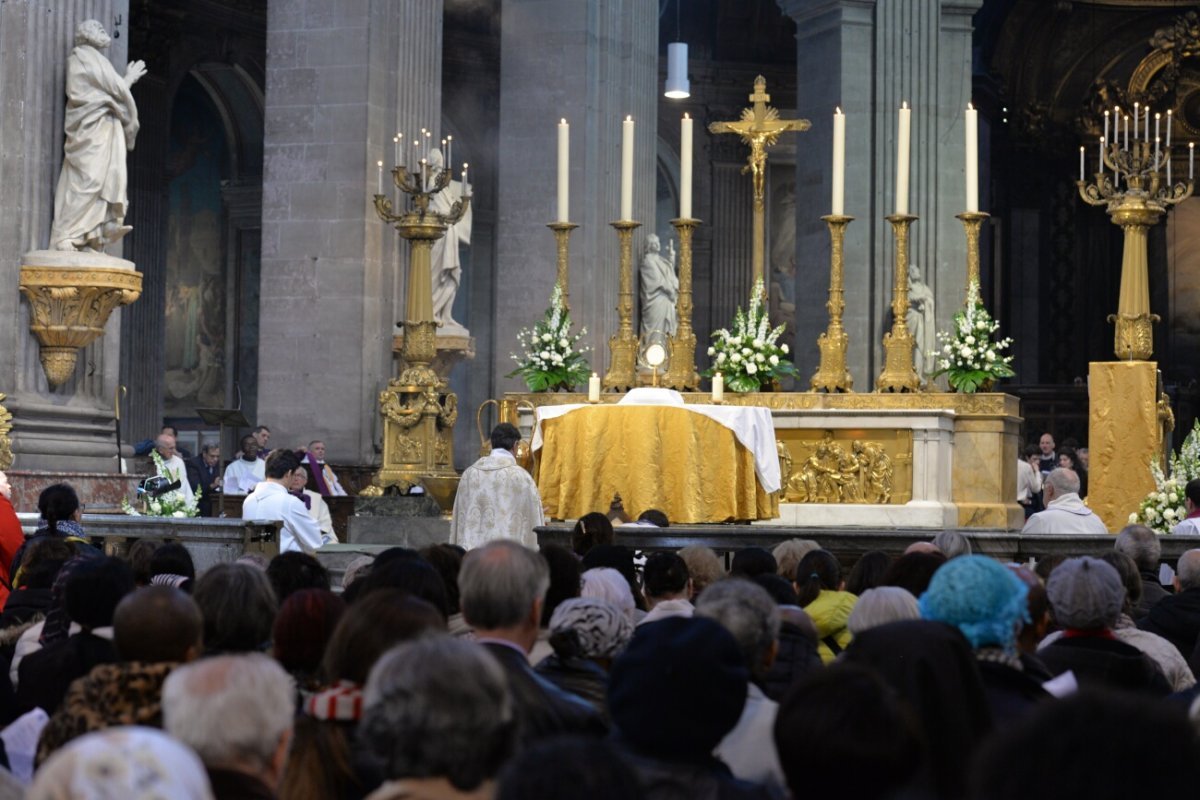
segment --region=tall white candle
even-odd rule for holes
[[[1195,146],[1194,142],[1189,142],[1189,181],[1194,180],[1194,160]]]
[[[1129,147],[1129,116],[1125,114],[1124,121],[1124,134],[1123,149],[1128,151]]]
[[[383,194],[382,190],[383,184],[383,161],[379,160],[377,163],[377,194]]]
[[[1156,143],[1160,137],[1160,127],[1161,113],[1155,113],[1155,126],[1154,130]]]
[[[394,164],[399,165],[401,161],[402,143],[402,138],[399,133],[393,138],[394,146]]]
[[[1098,171],[1101,176],[1104,174],[1105,168],[1104,155],[1106,138],[1102,136],[1099,142],[1098,152],[1099,164]]]
[[[694,121],[686,112],[681,121],[681,144],[680,149],[681,159],[680,204],[679,216],[683,219],[691,219],[692,213],[693,125]]]
[[[831,215],[844,216],[845,153],[845,127],[846,117],[838,106],[835,110],[833,121],[833,166]]]
[[[1109,135],[1110,112],[1107,110],[1105,110],[1104,115],[1104,139],[1108,139]]]
[[[1134,104],[1133,122],[1134,130],[1133,135],[1134,141],[1137,141],[1140,127],[1140,104],[1136,101]]]
[[[1159,137],[1155,136],[1154,163],[1154,168],[1157,169],[1159,165],[1160,141]]]
[[[1166,127],[1165,147],[1169,149],[1171,142],[1172,110],[1168,110],[1167,114]]]
[[[634,147],[634,122],[631,116],[627,116],[623,123],[620,210],[620,220],[632,220]]]
[[[965,115],[966,131],[966,211],[971,212],[979,212],[978,187],[978,113],[969,102]]]
[[[911,119],[911,111],[905,101],[899,111],[897,145],[897,166],[895,192],[895,214],[900,215],[908,215],[908,196]]]
[[[1145,107],[1145,117],[1144,140],[1148,143],[1149,141],[1150,113],[1149,107]]]
[[[446,168],[452,172],[453,159],[452,155],[453,151],[453,136],[449,134],[446,138],[446,149],[444,161]]]
[[[1085,173],[1085,147],[1081,145],[1079,149],[1079,179],[1082,183],[1084,179]]]
[[[569,222],[569,125],[565,119],[560,120],[558,127],[557,173],[557,221],[562,222]]]
[[[462,176],[463,192],[465,196],[472,196],[472,191],[468,179],[468,172],[469,164],[464,161],[462,171]]]

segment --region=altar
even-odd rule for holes
[[[757,525],[803,528],[841,527],[871,530],[902,528],[928,529],[1020,530],[1025,513],[1016,502],[1016,467],[1020,422],[1018,398],[1005,394],[905,393],[808,393],[726,393],[725,406],[761,407],[770,411],[781,466],[777,513],[741,516]],[[586,509],[578,500],[559,509],[559,492],[576,493],[574,483],[561,490],[553,484],[569,470],[560,461],[565,458],[582,468],[611,459],[612,441],[575,439],[575,448],[555,457],[550,472],[539,472],[537,478],[553,517],[570,518],[589,511],[605,511],[612,498],[599,488],[592,490]],[[567,393],[513,393],[505,397],[539,408],[582,404],[587,395]],[[745,454],[733,456],[697,451],[688,467],[750,470]],[[687,405],[711,403],[708,392],[680,393]],[[522,412],[521,429],[534,436],[535,412]],[[622,395],[605,394],[593,411],[618,403]],[[626,510],[645,510],[622,494]],[[626,446],[648,447],[636,437],[628,437]],[[544,454],[538,469],[547,470],[550,456]]]

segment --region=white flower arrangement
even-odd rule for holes
[[[147,495],[142,498],[140,511],[131,506],[127,499],[123,498],[121,504],[122,511],[127,515],[184,518],[196,517],[200,514],[198,503],[201,498],[202,490],[198,486],[190,500],[181,490],[175,490],[157,497],[151,497]],[[158,450],[151,450],[151,456],[156,468],[156,474],[163,476],[170,482],[187,480],[186,476],[180,476],[173,470],[167,468]]]
[[[972,393],[1000,378],[1012,377],[1015,373],[1011,366],[1013,356],[1001,353],[1013,343],[1011,337],[993,341],[992,336],[999,328],[999,324],[992,319],[980,299],[978,283],[972,281],[968,288],[968,294],[964,308],[955,314],[952,332],[938,331],[937,338],[942,344],[941,352],[933,351],[930,355],[936,359],[938,368],[930,377],[935,378],[945,373],[952,388],[957,392]]]
[[[1130,514],[1129,524],[1142,524],[1160,534],[1169,534],[1172,528],[1188,516],[1184,503],[1186,483],[1200,476],[1200,420],[1193,428],[1184,441],[1178,454],[1172,454],[1169,464],[1169,478],[1155,460],[1150,467],[1156,485],[1142,501],[1138,511]]]
[[[712,333],[714,344],[706,351],[712,359],[712,366],[702,374],[710,377],[718,373],[722,374],[727,388],[736,392],[758,391],[763,385],[783,376],[797,374],[794,364],[787,358],[788,348],[786,344],[776,344],[785,329],[784,324],[771,329],[767,312],[762,303],[763,285],[761,279],[753,287],[748,311],[744,312],[739,306],[734,319],[733,331],[722,328]]]
[[[590,367],[584,355],[590,348],[578,344],[587,333],[586,327],[575,334],[571,333],[571,321],[569,311],[564,307],[561,288],[556,284],[551,296],[550,306],[545,313],[544,319],[538,321],[532,329],[523,329],[518,332],[518,342],[524,350],[524,356],[510,355],[519,366],[506,377],[521,376],[530,391],[537,392],[555,389],[570,389],[587,381],[590,374]]]

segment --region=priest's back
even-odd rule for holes
[[[537,487],[529,473],[520,466],[509,449],[495,446],[490,454],[481,458],[463,473],[455,501],[449,541],[470,550],[496,539],[511,539],[531,548],[537,549],[537,540],[533,528],[544,524],[543,510]]]

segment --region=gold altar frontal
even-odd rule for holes
[[[574,519],[592,511],[607,509],[615,495],[619,494],[627,511],[635,516],[651,508],[663,511],[672,522],[693,523],[770,519],[778,516],[778,494],[764,492],[756,477],[754,456],[727,427],[714,420],[673,406],[634,405],[620,407],[620,413],[571,413],[542,422],[543,446],[535,452],[535,476],[544,506],[552,518]]]
[[[949,492],[946,502],[953,505],[958,528],[1018,530],[1024,525],[1024,511],[1016,502],[1016,464],[1020,439],[1020,403],[1017,397],[998,393],[967,394],[924,392],[903,394],[883,393],[807,393],[725,393],[725,404],[769,407],[777,421],[776,435],[798,468],[809,456],[814,443],[826,437],[848,449],[855,440],[877,443],[893,462],[891,495],[884,508],[899,508],[914,497],[914,448],[923,443],[913,440],[926,434],[899,425],[884,427],[878,417],[905,412],[943,414],[950,419],[953,457],[939,468],[948,470]],[[574,462],[572,469],[582,473],[595,467],[595,461],[614,457],[600,451],[616,449],[615,440],[597,438],[585,453],[578,450],[560,456]],[[797,412],[841,415],[846,418],[835,429],[786,427],[779,424],[785,417],[795,417]],[[527,402],[535,406],[585,403],[586,395],[575,393],[508,393],[506,399]],[[677,454],[699,464],[713,464],[718,471],[737,467],[737,458],[698,448],[693,455]],[[589,508],[562,508],[570,514],[553,514],[561,518],[607,508],[612,498],[598,491]],[[557,507],[546,498],[558,491],[549,472],[538,477],[544,500],[553,513]],[[681,394],[687,404],[711,403],[709,393],[687,391]],[[659,473],[648,469],[638,485],[653,491],[661,480]],[[854,424],[854,415],[873,416],[875,420],[869,427]],[[622,493],[626,511],[645,510]],[[798,502],[795,487],[781,499],[786,505]],[[601,403],[617,403],[621,394],[604,394]],[[669,501],[687,509],[689,500],[677,496]],[[647,466],[630,457],[629,470]],[[923,484],[933,479],[927,475],[920,478]]]

